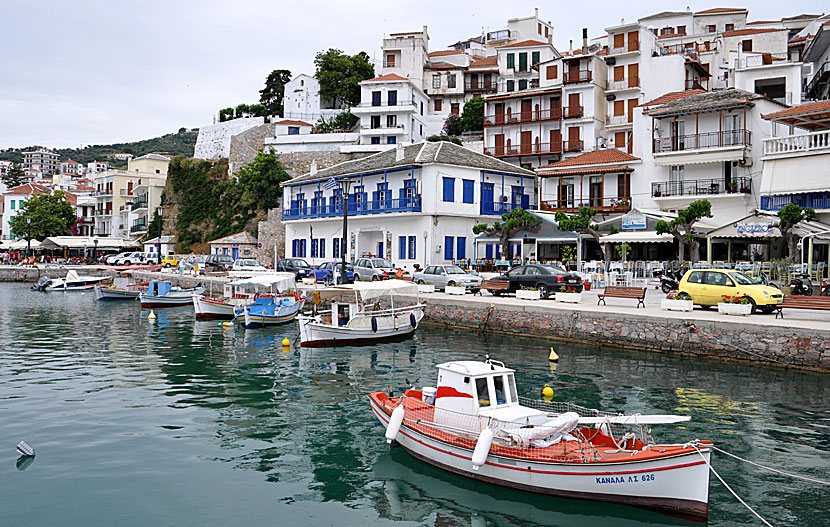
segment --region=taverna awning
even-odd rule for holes
[[[769,239],[782,237],[778,226],[779,219],[777,215],[757,210],[755,213],[725,225],[708,233],[709,238]],[[830,239],[830,233],[822,235],[816,235],[820,233],[830,231],[830,225],[815,221],[802,222],[793,228],[792,232],[799,237],[814,235],[818,239]]]
[[[655,231],[632,231],[628,232],[622,232],[600,237],[600,243],[670,243],[674,241],[674,237],[670,234],[659,234]]]
[[[393,279],[373,282],[359,282],[318,290],[322,298],[330,298],[347,294],[358,294],[363,301],[367,301],[396,296],[403,296],[418,297],[418,289],[417,284],[407,281]]]
[[[278,291],[284,291],[296,288],[295,277],[294,273],[282,272],[276,273],[259,274],[252,277],[229,282],[229,285],[236,286],[248,285],[266,287],[276,287]]]
[[[97,249],[116,249],[133,248],[138,246],[137,242],[132,240],[116,238],[104,237],[98,238],[82,236],[55,236],[45,238],[42,243],[42,249],[92,249],[97,247]]]
[[[8,246],[9,249],[17,250],[21,250],[25,249],[29,246],[26,239],[20,239],[15,241]],[[32,238],[30,247],[33,249],[37,248],[41,248],[41,242]]]

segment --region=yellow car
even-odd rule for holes
[[[739,271],[724,269],[693,269],[686,272],[679,284],[678,293],[688,293],[692,298],[694,304],[707,308],[723,301],[723,296],[749,296],[753,314],[758,309],[766,313],[772,312],[776,305],[783,302],[783,292],[776,288],[757,283]]]
[[[165,256],[162,260],[162,266],[166,268],[169,267],[173,267],[178,266],[181,256],[170,254]]]

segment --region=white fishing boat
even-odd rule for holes
[[[387,442],[395,441],[416,458],[448,471],[492,484],[549,495],[629,504],[697,517],[706,517],[708,513],[711,442],[695,440],[685,444],[656,444],[650,436],[650,425],[679,423],[690,420],[688,416],[656,415],[617,415],[566,403],[539,401],[518,397],[513,371],[496,360],[450,362],[438,365],[438,385],[420,390],[408,389],[403,396],[395,397],[381,391],[369,395],[372,411],[385,427]]]
[[[228,302],[224,302],[201,295],[191,297],[194,308],[196,319],[233,319],[236,315],[235,310],[238,306],[234,303]]]
[[[57,278],[53,279],[46,276],[42,276],[35,285],[32,286],[32,290],[41,291],[81,291],[92,290],[98,284],[109,280],[109,277],[85,276],[81,276],[74,270],[69,270],[64,278]]]
[[[234,281],[229,283],[234,292],[240,290],[255,291],[252,301],[236,308],[237,317],[243,320],[246,328],[251,327],[275,325],[283,324],[295,319],[302,308],[305,301],[305,296],[299,293],[296,286],[295,274],[287,272],[272,272]]]
[[[206,290],[203,286],[185,289],[177,288],[173,288],[169,281],[150,281],[147,292],[141,292],[139,296],[142,308],[158,308],[188,306],[192,304],[192,297],[201,295]]]
[[[424,306],[419,303],[418,288],[415,283],[399,280],[387,280],[374,282],[360,282],[327,288],[314,292],[313,312],[299,314],[301,346],[306,347],[366,344],[371,344],[383,341],[405,338],[413,333],[422,319]],[[331,310],[318,311],[318,306],[322,299],[331,299]]]
[[[100,284],[96,284],[94,288],[96,296],[96,300],[102,301],[117,300],[137,300],[141,291],[147,288],[148,283],[133,283],[131,277],[127,276],[119,276],[114,279],[112,285]]]

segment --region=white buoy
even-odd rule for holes
[[[388,444],[395,440],[400,430],[404,418],[405,412],[403,406],[399,406],[393,410],[385,435]]]
[[[150,321],[156,320],[156,315],[155,315],[153,310],[151,309],[150,313],[148,316],[148,320],[152,320]]]
[[[494,435],[492,430],[486,427],[480,434],[476,444],[472,458],[473,469],[478,470],[481,466],[485,465],[492,443]]]

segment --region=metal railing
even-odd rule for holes
[[[492,114],[484,116],[484,126],[497,126],[518,124],[534,122],[541,122],[561,119],[562,113],[562,108],[553,108],[550,109],[523,111],[513,114]]]
[[[613,116],[606,116],[606,126],[620,126],[632,123],[632,120],[626,115],[617,115]]]
[[[583,150],[583,140],[568,140],[563,142],[563,151],[568,152],[577,152]]]
[[[583,117],[584,113],[584,108],[580,105],[575,106],[569,106],[563,108],[563,118],[578,118]]]
[[[659,153],[685,151],[712,148],[735,146],[747,146],[751,145],[751,132],[748,130],[741,129],[739,130],[730,130],[718,132],[711,132],[654,139],[653,148],[653,153]]]
[[[702,43],[692,42],[658,47],[657,52],[662,55],[680,54],[696,60],[699,59],[699,53],[711,51],[712,50],[711,43],[707,42]]]
[[[139,196],[133,203],[130,209],[134,211],[136,210],[148,207],[148,200],[146,196]]]
[[[639,77],[636,75],[632,75],[627,77],[620,80],[611,80],[609,79],[608,83],[607,90],[611,91],[618,90],[623,90],[633,88],[639,88],[640,84]]]
[[[705,91],[706,89],[698,80],[692,79],[686,79],[685,82],[685,89],[688,90],[694,90],[696,89]]]
[[[563,77],[563,82],[567,84],[583,82],[588,82],[592,81],[592,72],[589,70],[577,70],[571,71],[565,70]]]
[[[726,178],[677,181],[663,182],[656,182],[652,183],[652,197],[668,197],[694,195],[735,194],[747,194],[751,193],[752,181],[750,177],[736,177],[727,182]]]
[[[789,204],[795,204],[803,208],[822,209],[830,209],[830,192],[826,191],[822,192],[813,192],[796,194],[761,196],[761,210],[779,210]]]
[[[466,79],[464,87],[466,91],[470,92],[487,91],[496,91],[498,86],[497,83],[489,79],[480,81],[472,82],[472,79]]]
[[[537,206],[528,204],[523,206],[521,203],[515,203],[499,201],[498,202],[486,201],[482,201],[480,209],[481,214],[494,215],[499,215],[511,212],[513,210],[521,208],[525,210],[537,210]]]
[[[639,39],[628,40],[627,43],[620,47],[614,47],[610,48],[609,55],[617,55],[632,52],[636,52],[640,50],[639,45]]]
[[[812,79],[807,84],[804,93],[807,98],[814,98],[820,90],[819,87],[822,82],[830,82],[830,60],[827,60],[818,68]]]
[[[830,131],[819,131],[792,135],[788,136],[765,139],[763,143],[764,147],[763,155],[770,155],[789,154],[797,156],[800,155],[809,155],[830,149]]]
[[[505,157],[527,155],[535,155],[554,154],[561,153],[562,149],[562,142],[534,142],[532,143],[521,143],[517,145],[503,146],[492,146],[484,148],[484,154],[495,157]]]
[[[384,61],[383,63],[383,67],[386,68],[394,68],[399,67],[396,65],[396,61],[392,60],[394,61]]]
[[[541,210],[546,211],[555,211],[574,212],[578,211],[580,207],[590,207],[600,212],[627,212],[631,210],[631,196],[626,197],[593,197],[578,199],[558,199],[541,202]]]
[[[409,198],[402,198],[356,202],[349,200],[348,209],[348,216],[399,212],[421,212],[421,197],[417,195]],[[316,218],[343,216],[342,202],[319,206],[303,204],[284,209],[282,216],[284,220],[293,219]]]

